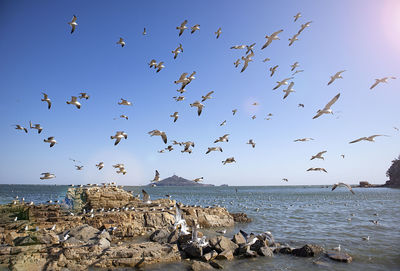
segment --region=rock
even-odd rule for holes
[[[350,263],[352,261],[352,257],[349,254],[341,252],[335,252],[331,253],[326,253],[327,257],[335,261],[342,262]]]
[[[96,244],[97,245],[102,249],[105,249],[110,247],[111,245],[110,241],[108,239],[104,238],[100,238]]]
[[[155,233],[154,231],[150,237],[150,240],[154,242],[163,243],[167,243],[169,239],[170,234],[171,234],[168,230],[164,229],[159,229],[161,230],[156,230]]]
[[[172,244],[177,243],[177,242],[179,238],[179,232],[176,230],[174,230],[174,232],[173,230],[169,236],[168,235],[167,242]]]
[[[199,259],[201,258],[203,254],[202,247],[201,248],[198,244],[192,243],[187,245],[186,245],[183,250],[186,254],[187,256],[191,258]]]
[[[272,249],[266,246],[264,247],[262,247],[257,251],[260,256],[271,257],[273,257],[273,253]]]
[[[230,250],[225,250],[223,251],[215,257],[217,258],[215,259],[224,260],[232,260],[234,258],[233,255],[232,251]]]
[[[178,238],[177,243],[179,248],[182,248],[187,245],[192,238],[192,235],[190,234],[186,234],[188,235],[180,235]]]
[[[32,237],[28,235],[29,236],[17,237],[14,241],[15,246],[25,246],[29,245],[38,244],[38,243],[37,239]]]
[[[266,242],[258,239],[257,241],[256,239],[256,242],[250,246],[250,249],[254,251],[258,252],[261,247],[265,247],[266,246]]]
[[[235,222],[242,223],[247,223],[252,222],[252,219],[247,216],[247,214],[243,213],[230,213],[230,214],[233,218]]]
[[[313,261],[313,264],[323,267],[330,267],[330,264],[326,262],[322,261],[318,261],[320,260],[316,261]]]
[[[191,263],[191,269],[189,270],[197,271],[208,270],[212,270],[214,269],[210,264],[198,261],[193,261],[192,265]]]
[[[100,238],[104,238],[111,242],[112,240],[111,236],[110,235],[107,231],[102,231],[101,233],[97,235],[97,238],[102,239]]]
[[[99,233],[100,233],[99,230],[90,226],[85,224],[76,228],[71,229],[69,233],[68,234],[73,237],[74,237],[79,240],[86,242],[87,242],[91,239],[96,238]]]
[[[211,250],[213,251],[207,253],[202,256],[202,260],[207,262],[214,259],[218,254],[215,250]],[[204,253],[204,250],[203,251]]]
[[[40,231],[36,236],[38,243],[45,244],[57,244],[59,243],[59,239],[58,235],[57,235],[52,231],[49,232],[45,231]]]
[[[246,247],[245,253],[243,255],[244,257],[249,258],[256,257],[258,256],[257,252],[251,250],[250,247]]]
[[[244,237],[241,233],[238,233],[234,235],[232,239],[232,240],[235,244],[239,245],[243,244],[243,246],[246,242],[245,238]]]
[[[64,247],[81,246],[85,244],[83,241],[76,239],[78,238],[73,237],[69,237],[67,240],[62,243]]]
[[[311,244],[307,244],[303,246],[304,247],[294,249],[292,252],[293,255],[301,257],[313,257],[323,252],[324,251],[323,247],[316,245]]]
[[[217,269],[223,269],[223,267],[218,261],[214,260],[210,261],[209,264],[213,267]]]
[[[5,243],[12,246],[14,245],[14,240],[19,236],[16,232],[12,231],[8,232],[5,236]]]
[[[209,240],[209,243],[211,247],[215,249],[218,253],[220,253],[225,250],[235,251],[238,247],[238,245],[233,242],[229,239],[223,236],[218,236]]]
[[[275,249],[274,248],[274,253],[285,254],[291,254],[292,252],[292,248],[288,247],[279,247]]]

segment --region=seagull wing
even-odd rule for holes
[[[377,81],[370,87],[371,90],[375,87],[380,83],[379,80],[375,80]]]
[[[363,140],[366,140],[366,137],[361,137],[361,138],[354,140],[348,143],[350,144],[359,142]]]
[[[324,108],[324,110],[326,110],[330,109],[331,106],[339,99],[340,95],[340,93],[338,94],[333,98],[332,99]]]
[[[162,132],[161,135],[161,137],[164,143],[167,144],[167,136],[165,132]]]
[[[283,32],[283,29],[277,31],[273,33],[272,33],[271,37],[277,36],[279,33]]]
[[[146,202],[150,200],[150,195],[144,190],[142,190],[143,196],[143,202]]]

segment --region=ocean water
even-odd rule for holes
[[[384,188],[355,189],[355,196],[344,188],[337,189],[333,192],[325,186],[293,186],[271,187],[146,187],[145,189],[154,200],[168,194],[174,199],[185,204],[193,205],[210,206],[216,204],[226,207],[230,212],[246,212],[254,221],[247,224],[237,224],[231,228],[227,228],[226,236],[230,237],[240,229],[249,232],[260,233],[268,230],[273,234],[277,242],[297,247],[307,243],[312,243],[321,245],[328,249],[341,245],[342,250],[353,256],[353,262],[349,264],[328,261],[329,267],[318,266],[312,263],[318,258],[299,258],[288,255],[277,255],[273,258],[260,257],[253,259],[247,259],[224,263],[226,270],[365,270],[400,270],[400,190]],[[55,200],[64,198],[68,186],[18,185],[0,185],[0,203],[8,203],[17,195],[35,203],[45,202],[50,199]],[[187,268],[182,262],[177,264],[157,265],[146,268],[146,270],[186,270]],[[125,189],[139,193],[143,187],[125,187]],[[214,230],[202,230],[208,237],[215,234]],[[378,226],[368,220],[379,220]],[[370,236],[369,242],[361,239],[365,236]]]

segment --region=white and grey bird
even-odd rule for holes
[[[312,138],[300,138],[302,139],[297,139],[293,141],[295,142],[304,142],[312,140],[315,140]]]
[[[125,168],[124,167],[120,167],[118,171],[116,171],[117,174],[121,174],[125,175],[127,172]]]
[[[350,142],[349,143],[349,144],[356,143],[362,141],[364,141],[375,142],[375,138],[379,136],[388,136],[386,135],[372,135],[368,137],[362,137],[357,139]]]
[[[84,99],[88,100],[90,96],[86,93],[78,93],[80,94],[79,98],[82,99]]]
[[[218,39],[222,33],[221,27],[220,26],[216,32],[215,31],[216,39]]]
[[[191,141],[186,141],[188,142],[182,142],[182,145],[184,145],[184,150],[181,151],[182,153],[187,152],[190,154],[193,151],[189,148],[192,147],[196,146],[195,145],[195,143]]]
[[[118,41],[115,43],[121,45],[121,47],[124,47],[126,44],[123,38],[121,36]]]
[[[298,37],[300,34],[301,33],[296,33],[294,36],[288,39],[289,41],[289,45],[288,46],[294,45],[293,44],[294,42],[299,40]]]
[[[276,65],[272,67],[270,67],[269,71],[271,72],[270,75],[270,77],[272,77],[276,71],[279,66],[280,65]]]
[[[142,35],[147,35],[147,32],[145,27],[142,33]]]
[[[170,151],[169,152],[175,149],[173,147],[172,145],[168,145],[165,149],[166,150]]]
[[[388,79],[396,79],[396,77],[384,77],[380,79],[375,79],[375,83],[370,87],[371,90],[379,84],[382,83],[388,83]]]
[[[197,24],[191,27],[191,34],[195,33],[196,31],[200,30],[200,26],[201,25]]]
[[[306,22],[305,24],[302,24],[300,30],[298,31],[298,35],[299,34],[303,31],[308,27],[309,27],[312,22],[313,21],[308,21],[310,22]]]
[[[295,61],[297,62],[294,62],[291,66],[290,64],[291,70],[292,71],[294,71],[297,67],[301,66],[299,64],[299,62]]]
[[[253,52],[249,54],[244,57],[243,55],[241,58],[244,62],[243,66],[241,70],[241,73],[245,71],[247,69],[249,62],[253,61],[254,60],[250,57],[254,56],[254,53]]]
[[[341,74],[347,70],[342,70],[337,72],[332,76],[329,77],[331,78],[327,85],[329,85],[333,83],[336,79],[343,79],[342,75]]]
[[[142,189],[143,198],[143,202],[148,204],[151,203],[150,196],[146,191]]]
[[[203,102],[207,100],[207,99],[211,99],[214,98],[210,96],[215,92],[213,91],[211,91],[209,92],[204,96],[202,96],[202,101],[200,102]]]
[[[246,49],[247,49],[245,54],[249,54],[250,52],[253,53],[254,45],[255,47],[256,43],[254,43],[250,45],[246,45]]]
[[[41,124],[34,124],[33,126],[30,120],[29,125],[30,123],[30,128],[32,129],[36,129],[38,132],[39,135],[43,129],[40,125]]]
[[[184,30],[188,28],[186,25],[188,21],[186,20],[182,22],[181,25],[176,27],[177,30],[179,30],[179,36],[181,36],[183,34]]]
[[[241,235],[245,238],[245,242],[244,247],[248,247],[252,245],[258,240],[257,236],[252,233],[248,234],[245,232],[241,230],[240,231]]]
[[[322,171],[326,173],[327,173],[327,170],[324,168],[310,168],[306,170],[309,171]]]
[[[261,49],[263,49],[270,45],[271,44],[273,40],[279,40],[278,34],[279,34],[284,31],[283,30],[282,28],[281,30],[279,30],[271,34],[270,36],[266,35],[265,37],[267,40],[265,44],[263,45]]]
[[[104,162],[99,162],[99,163],[95,165],[98,169],[99,170],[101,170],[104,166]]]
[[[347,184],[342,182],[339,182],[335,184],[332,187],[332,191],[336,189],[336,188],[341,186],[345,187],[353,194],[355,194],[355,192],[353,191],[351,186]]]
[[[20,130],[22,130],[26,132],[24,133],[28,133],[28,129],[20,125],[16,124],[15,127],[15,129]]]
[[[249,141],[245,144],[249,144],[253,147],[251,148],[255,148],[256,144],[253,139],[249,139]]]
[[[57,142],[54,137],[47,137],[49,138],[43,140],[45,141],[43,142],[50,143],[50,147],[53,147]]]
[[[325,160],[324,159],[324,157],[322,155],[326,153],[328,151],[322,151],[318,153],[317,154],[312,156],[310,160],[319,159]]]
[[[173,96],[173,99],[178,102],[178,101],[182,101],[186,98],[183,96]]]
[[[229,157],[231,158],[226,158],[223,162],[222,160],[223,165],[228,164],[226,163],[231,163],[235,162],[236,164],[236,161],[234,157]]]
[[[202,110],[204,106],[203,104],[198,101],[196,101],[190,104],[191,107],[197,107],[197,111],[199,117],[200,116],[202,112]]]
[[[171,51],[174,55],[174,59],[176,59],[179,53],[183,52],[183,49],[182,44],[179,44],[179,45],[175,50]]]
[[[165,144],[167,144],[167,136],[165,132],[158,130],[153,130],[147,133],[151,136],[160,136]]]
[[[270,58],[266,58],[263,60],[263,64],[264,63],[268,61],[270,61]]]
[[[284,85],[290,84],[289,83],[288,81],[294,78],[292,77],[288,77],[290,78],[286,78],[280,81],[277,81],[277,85],[272,89],[275,90]]]
[[[292,76],[298,73],[304,72],[304,70],[298,70],[294,71],[294,73],[292,73]]]
[[[121,101],[117,103],[120,105],[124,105],[131,106],[132,104],[133,103],[129,101],[122,98],[121,97]]]
[[[74,14],[73,17],[70,23],[69,21],[68,23],[71,27],[71,35],[75,30],[77,25],[78,25],[76,21],[77,19],[77,18]]]
[[[241,61],[241,59],[240,58],[238,59],[233,63],[236,69],[241,63],[240,59]]]
[[[288,179],[286,178],[281,179],[286,182],[288,182]]]
[[[296,91],[292,88],[294,84],[294,82],[291,82],[288,87],[287,89],[283,90],[283,91],[285,94],[283,98],[284,99],[286,99],[289,95],[291,93]]]
[[[317,111],[317,114],[312,118],[315,119],[319,117],[324,114],[333,114],[333,111],[330,109],[333,104],[339,99],[340,95],[340,93],[338,94],[328,102],[323,109]]]
[[[233,109],[232,112],[233,115],[235,115],[237,111],[237,109]]]
[[[162,61],[160,62],[159,62],[155,68],[156,68],[156,73],[160,72],[163,68],[165,68],[164,64],[163,66],[164,62]]]
[[[229,134],[227,134],[223,135],[224,136],[218,138],[218,139],[214,141],[214,143],[221,142],[229,142]]]
[[[116,145],[120,142],[122,138],[127,139],[128,135],[123,131],[117,131],[115,135],[114,136],[110,136],[110,137],[112,140],[115,139],[114,145]]]
[[[156,182],[160,181],[160,175],[158,171],[159,170],[155,170],[155,175],[152,181],[150,182]]]
[[[301,13],[299,11],[294,17],[293,15],[294,19],[294,23],[295,22],[301,17]]]
[[[43,96],[43,100],[42,98],[41,101],[44,101],[48,103],[48,109],[52,108],[51,107],[51,103],[52,104],[50,99],[47,94],[42,92]]]
[[[222,126],[226,125],[226,120],[225,120],[219,125]]]
[[[81,105],[78,101],[76,96],[71,96],[71,101],[67,101],[66,103],[68,104],[75,105],[79,110],[81,106]]]
[[[175,113],[169,116],[173,118],[174,118],[174,122],[176,122],[177,121],[179,117],[178,112],[173,112]]]
[[[78,169],[79,171],[84,169],[82,168],[85,166],[81,165],[75,165],[77,171]]]
[[[223,152],[222,148],[220,147],[208,147],[208,149],[206,153],[207,154],[211,152],[212,151],[218,151]]]
[[[55,174],[47,172],[43,173],[40,174],[42,175],[44,175],[40,177],[41,180],[52,179],[56,177]]]
[[[203,177],[199,177],[201,178],[197,178],[193,179],[193,182],[199,183],[197,182],[203,181]]]
[[[152,59],[149,64],[148,64],[150,68],[156,68],[157,64],[157,61],[154,59]]]
[[[237,49],[238,50],[246,48],[246,45],[235,45],[229,48],[232,49]]]

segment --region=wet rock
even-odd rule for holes
[[[260,239],[256,240],[256,242],[250,246],[250,249],[257,252],[259,251],[259,249],[266,246],[266,242],[262,240],[258,240]]]
[[[274,253],[285,254],[292,254],[292,251],[293,249],[289,247],[279,247],[274,249]]]
[[[216,260],[211,260],[209,263],[211,266],[217,269],[223,269],[223,265]]]
[[[186,244],[183,250],[186,254],[188,257],[192,258],[199,259],[203,256],[203,252],[202,247],[201,248],[197,243]]]
[[[330,267],[330,264],[324,261],[323,261],[317,260],[319,261],[313,261],[313,265],[314,264],[318,266],[325,267]]]
[[[234,258],[233,255],[232,251],[230,250],[224,250],[224,251],[217,255],[216,258],[216,259],[223,260],[232,260]]]
[[[188,244],[189,244],[189,240],[190,242],[192,238],[192,235],[190,234],[186,234],[188,235],[180,235],[178,238],[177,243],[179,248],[182,248]]]
[[[167,243],[170,235],[171,234],[168,230],[164,229],[159,229],[161,230],[157,230],[150,236],[150,240],[154,242],[163,243]]]
[[[243,246],[246,242],[245,238],[244,237],[241,233],[238,233],[234,235],[232,239],[233,242],[238,245],[243,244]]]
[[[264,247],[262,247],[257,251],[260,256],[271,257],[273,257],[273,253],[272,249],[266,246]]]
[[[213,251],[206,253],[202,256],[202,260],[207,262],[214,259],[218,254],[215,250],[211,250]],[[204,253],[204,250],[203,251]]]
[[[343,252],[334,252],[332,253],[328,253],[326,254],[328,258],[335,261],[342,262],[350,263],[352,261],[352,257],[348,254]]]
[[[172,244],[177,243],[177,242],[179,238],[179,232],[176,230],[175,230],[171,232],[167,239],[167,242]]]
[[[252,219],[247,216],[247,214],[243,213],[230,213],[230,214],[233,218],[235,222],[242,223],[247,223],[252,222]]]
[[[213,270],[214,269],[210,264],[198,261],[193,261],[193,263],[191,265],[190,270],[195,271],[209,270]]]
[[[300,257],[313,257],[323,252],[324,251],[323,247],[316,245],[311,244],[307,244],[303,246],[304,247],[294,249],[292,252],[293,255]]]
[[[236,244],[226,237],[222,236],[218,236],[209,240],[209,243],[211,247],[215,249],[218,253],[220,253],[225,250],[234,251],[238,248],[238,245]]]

